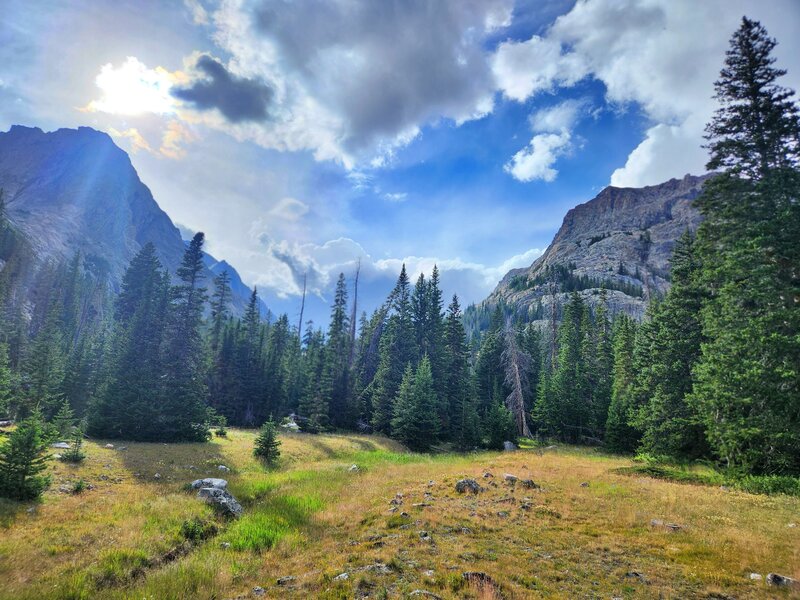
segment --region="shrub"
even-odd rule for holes
[[[71,490],[72,494],[80,494],[88,489],[88,485],[82,478],[73,483]]]
[[[180,531],[182,536],[187,540],[194,542],[198,542],[212,537],[217,534],[218,529],[215,523],[203,520],[197,516],[191,519],[183,521]]]
[[[254,456],[260,458],[270,465],[274,465],[280,455],[279,447],[281,443],[277,438],[277,429],[274,421],[271,419],[263,425],[255,442]]]
[[[83,429],[80,427],[75,427],[72,436],[72,444],[71,448],[62,453],[60,461],[74,463],[80,463],[85,459],[85,455],[82,451],[83,435]]]
[[[46,462],[48,458],[45,453],[47,448],[47,442],[44,436],[40,415],[36,414],[21,422],[0,450],[0,496],[15,500],[29,500],[38,498],[50,483],[50,477],[41,474],[46,470]]]

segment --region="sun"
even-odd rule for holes
[[[161,67],[150,69],[135,57],[128,57],[121,66],[116,68],[110,63],[103,65],[94,82],[102,93],[101,98],[88,103],[86,110],[93,112],[102,112],[119,115],[168,114],[175,112],[177,103],[169,91],[173,84],[171,74]]]

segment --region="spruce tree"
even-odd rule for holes
[[[12,403],[15,386],[15,375],[9,366],[7,344],[0,342],[0,419],[9,415],[10,408]]]
[[[800,334],[800,314],[796,300],[800,295],[800,243],[800,203],[800,119],[792,91],[777,84],[784,71],[775,68],[772,53],[776,43],[759,23],[745,18],[733,38],[715,90],[720,106],[706,130],[711,159],[707,168],[723,172],[707,183],[696,203],[704,217],[696,238],[702,265],[701,282],[711,292],[702,312],[704,342],[694,371],[695,383],[691,400],[701,415],[713,450],[727,465],[741,470],[771,473],[800,473]]]
[[[256,457],[261,459],[269,465],[274,465],[280,457],[280,447],[281,443],[278,437],[276,424],[271,418],[263,424],[255,441],[255,445],[253,453]]]
[[[636,333],[634,322],[625,315],[621,315],[615,320],[613,335],[613,354],[614,358],[612,376],[612,394],[605,429],[605,443],[610,449],[622,452],[632,452],[638,444],[639,438],[638,433],[630,424],[633,408],[633,390],[636,375],[633,366],[634,341]]]
[[[427,451],[437,442],[439,433],[439,418],[437,412],[438,403],[431,370],[430,362],[425,354],[415,373],[409,364],[406,369],[394,403],[393,418],[391,424],[393,437],[401,441],[414,451]]]
[[[61,440],[66,439],[72,432],[75,425],[75,418],[74,413],[68,401],[64,399],[58,411],[53,418],[51,422],[55,435]]]
[[[485,418],[485,432],[487,440],[486,444],[489,449],[502,450],[506,441],[516,442],[516,426],[514,417],[512,413],[506,406],[502,394],[503,394],[499,382],[496,385],[491,404]]]
[[[47,444],[42,427],[41,416],[37,411],[34,414],[19,423],[17,427],[0,448],[0,496],[14,500],[24,501],[38,498],[49,485],[50,477],[42,474],[46,469],[46,462],[48,458],[46,454]]]
[[[353,427],[357,419],[355,408],[350,396],[349,362],[351,341],[349,337],[350,326],[347,308],[347,289],[344,274],[340,273],[336,286],[327,339],[324,380],[328,383],[328,387],[323,391],[330,413],[332,423],[337,427]]]
[[[685,458],[700,458],[708,453],[704,428],[694,407],[687,402],[693,386],[692,369],[698,359],[703,339],[700,315],[706,295],[697,281],[699,266],[696,255],[693,235],[687,231],[676,244],[671,261],[671,287],[663,301],[652,305],[648,312],[648,320],[642,327],[637,342],[638,351],[634,365],[636,373],[635,393],[641,406],[634,409],[634,424],[642,432],[641,449],[647,453]]]

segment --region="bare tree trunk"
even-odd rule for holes
[[[354,290],[353,303],[351,315],[350,332],[350,346],[349,367],[352,367],[355,357],[356,322],[357,316],[358,288],[358,283],[360,271],[360,265],[361,261],[359,257],[354,280]]]
[[[300,312],[299,319],[298,332],[298,336],[302,344],[303,334],[302,328],[303,324],[303,320],[304,308],[306,293],[306,284],[307,274],[304,273],[303,286],[303,291]]]
[[[514,416],[518,434],[524,437],[531,437],[532,435],[528,425],[524,402],[525,392],[528,386],[528,376],[530,368],[530,356],[517,344],[516,333],[509,320],[506,325],[505,332],[505,348],[502,354],[502,358],[505,368],[505,382],[512,390],[506,400],[507,406]]]

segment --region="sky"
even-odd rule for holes
[[[547,247],[568,209],[593,197],[607,185],[640,187],[704,171],[703,128],[714,111],[713,88],[731,36],[744,14],[760,21],[778,41],[777,64],[789,71],[782,84],[800,88],[800,2],[796,0],[377,0],[0,0],[0,131],[18,123],[48,130],[85,125],[105,131],[125,150],[159,204],[185,232],[205,231],[209,253],[232,264],[274,311],[297,317],[304,276],[309,293],[306,315],[324,324],[338,273],[351,279],[360,262],[360,307],[371,311],[388,292],[405,262],[412,280],[438,265],[446,297],[458,292],[463,305],[484,299],[508,270],[529,265]]]

